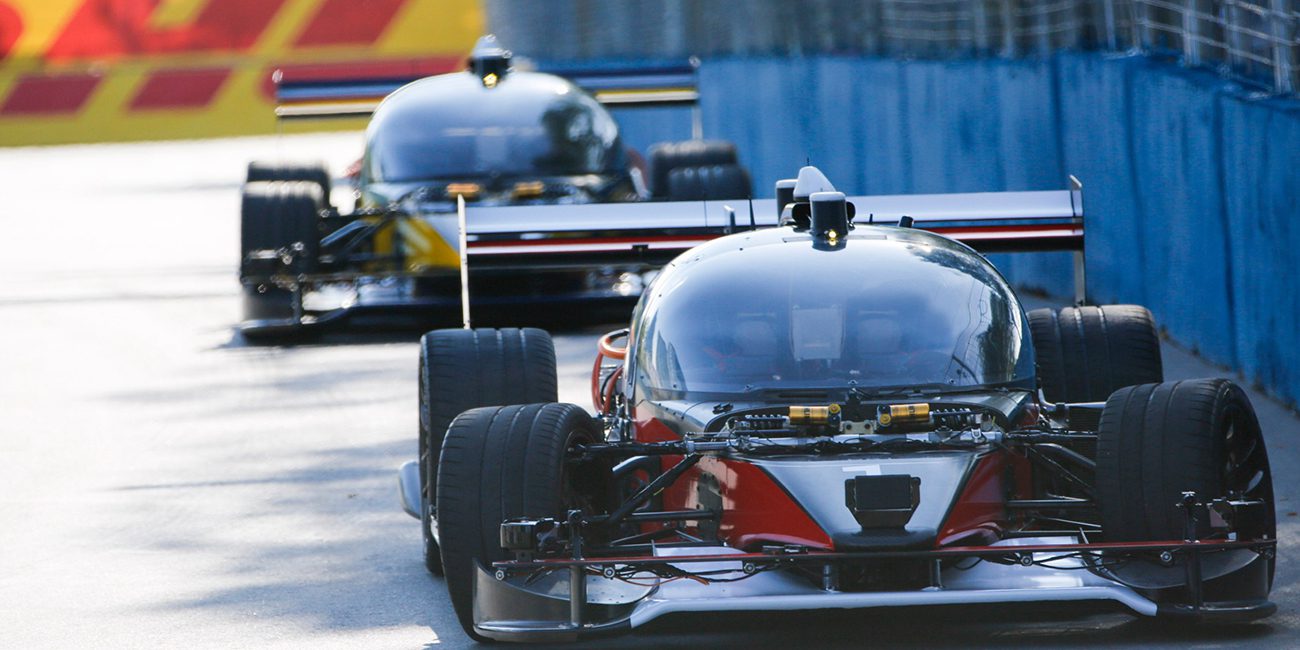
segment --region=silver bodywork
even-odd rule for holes
[[[628,588],[601,576],[590,575],[585,579],[589,603],[600,604],[623,615],[615,621],[578,629],[565,620],[526,620],[517,618],[520,610],[494,611],[491,603],[510,600],[499,595],[501,591],[536,594],[559,603],[568,599],[567,571],[555,571],[554,578],[524,587],[525,578],[499,579],[480,568],[476,590],[492,590],[492,598],[475,596],[475,630],[487,637],[515,641],[569,640],[580,634],[636,628],[667,614],[690,612],[789,611],[823,609],[861,609],[941,605],[1051,602],[1056,601],[1109,601],[1144,616],[1156,616],[1158,605],[1127,587],[1088,572],[1079,559],[1061,559],[1048,566],[1006,566],[983,561],[968,569],[945,568],[940,576],[941,586],[907,591],[845,592],[820,589],[806,580],[782,571],[767,571],[737,582],[703,585],[691,580],[675,580],[650,588]],[[680,566],[695,571],[734,571],[733,577],[744,575],[743,562],[724,558],[742,553],[732,548],[660,549],[656,557],[717,555],[719,560]],[[1074,544],[1080,541],[1068,536],[1002,540],[993,546],[1015,547],[1048,544]]]
[[[906,528],[913,531],[925,530],[936,531],[942,524],[977,456],[975,451],[952,451],[903,456],[872,455],[755,459],[748,461],[768,472],[804,508],[820,528],[830,534],[859,532],[862,527],[844,503],[844,484],[846,479],[856,476],[907,475],[919,478],[921,494],[919,504]]]

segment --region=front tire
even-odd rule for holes
[[[1100,517],[1108,541],[1141,541],[1181,539],[1186,521],[1181,510],[1175,507],[1183,491],[1195,491],[1202,502],[1233,493],[1269,501],[1268,512],[1273,512],[1271,474],[1260,426],[1248,397],[1240,387],[1226,379],[1201,379],[1126,387],[1115,392],[1105,403],[1098,434],[1096,491]]]
[[[289,323],[296,317],[293,291],[270,281],[270,276],[277,273],[303,274],[314,272],[318,266],[322,231],[320,214],[324,207],[324,198],[320,187],[313,182],[250,182],[243,187],[241,209],[240,276],[243,294],[242,320],[255,326],[242,328],[243,336],[252,342],[266,343],[291,341],[297,334],[296,323]],[[273,250],[282,254],[274,259],[260,258],[259,253]],[[286,270],[280,256],[287,256],[291,261]]]
[[[531,405],[478,408],[460,414],[447,431],[442,450],[438,476],[437,507],[442,559],[448,592],[459,622],[471,639],[485,640],[473,630],[473,585],[477,566],[510,559],[499,545],[499,527],[504,520],[521,517],[563,517],[567,509],[580,506],[575,477],[566,471],[565,453],[575,445],[594,443],[601,439],[601,428],[586,411],[573,404],[535,404]]]
[[[1241,540],[1276,539],[1275,505],[1269,463],[1259,423],[1246,393],[1227,379],[1202,379],[1134,386],[1117,390],[1107,401],[1100,420],[1096,466],[1096,500],[1105,542],[1128,542],[1181,540],[1187,532],[1186,512],[1177,506],[1183,492],[1195,492],[1200,503],[1222,497],[1260,501],[1258,517],[1249,517],[1232,529]],[[1216,561],[1221,566],[1205,579],[1200,593],[1207,602],[1236,603],[1264,603],[1271,588],[1275,560],[1246,549],[1209,556],[1204,562]],[[1128,583],[1146,586],[1153,600],[1175,604],[1185,602],[1191,597],[1181,565],[1162,568],[1139,562],[1128,565],[1121,563],[1112,570]],[[1212,530],[1203,515],[1197,522],[1196,538],[1224,538],[1225,532]],[[1270,609],[1262,608],[1257,615],[1266,615]]]
[[[419,391],[420,409],[418,448],[423,495],[422,522],[423,551],[426,568],[437,576],[443,574],[438,541],[434,534],[438,468],[444,437],[451,422],[464,411],[482,406],[553,402],[558,401],[556,363],[553,343],[547,331],[534,328],[515,328],[493,329],[482,328],[477,330],[449,329],[431,331],[422,337],[419,367]]]
[[[294,257],[294,270],[301,273],[314,272],[319,260],[321,229],[320,214],[324,206],[323,196],[318,185],[305,182],[258,182],[245,185],[242,192],[240,266],[241,278],[259,273],[255,262],[249,255],[259,250],[296,250]]]

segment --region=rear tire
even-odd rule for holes
[[[738,160],[735,144],[726,141],[688,140],[689,141],[657,143],[649,148],[649,160],[650,188],[653,196],[660,199],[669,197],[669,176],[674,169],[685,167],[707,167],[721,165],[738,165]]]
[[[674,201],[711,200],[726,199],[743,199],[751,197],[751,181],[748,173],[741,165],[730,164],[698,167],[677,167],[668,174],[668,199]]]
[[[418,447],[424,503],[422,517],[424,559],[427,569],[436,575],[443,574],[439,548],[430,528],[436,521],[430,506],[436,503],[438,467],[444,437],[453,419],[471,408],[512,404],[554,402],[558,400],[556,365],[553,342],[546,331],[533,328],[507,329],[445,329],[432,331],[422,336],[419,369],[419,390],[420,410]]]
[[[329,205],[332,186],[332,180],[327,167],[324,162],[300,163],[257,161],[251,161],[248,166],[246,179],[247,183],[274,181],[301,181],[314,183],[321,188],[325,204]]]
[[[473,586],[477,567],[510,558],[499,545],[499,525],[506,519],[521,517],[563,517],[568,508],[576,506],[572,478],[565,473],[565,453],[577,443],[594,443],[601,439],[601,428],[586,411],[573,404],[535,404],[472,409],[458,416],[447,431],[442,450],[438,479],[437,506],[442,558],[448,592],[459,622],[471,639],[485,640],[473,630]]]
[[[1040,384],[1048,402],[1104,402],[1117,388],[1163,381],[1162,359],[1153,317],[1146,308],[1134,305],[1106,305],[1033,310],[1028,313]]]

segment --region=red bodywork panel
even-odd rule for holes
[[[1006,477],[1009,455],[1004,452],[986,455],[978,460],[964,487],[954,503],[936,539],[936,546],[942,547],[958,543],[990,543],[999,538],[1005,519]]]
[[[753,549],[765,543],[798,545],[818,549],[831,550],[831,538],[811,518],[766,472],[748,462],[710,457],[705,457],[662,493],[663,508],[667,510],[692,509],[702,506],[701,495],[716,489],[721,499],[723,515],[719,525],[719,537],[735,548]],[[648,442],[675,440],[680,438],[660,420],[649,417],[638,417],[635,421],[637,441]],[[681,456],[666,456],[661,459],[663,470],[681,460]]]
[[[787,492],[759,467],[743,461],[706,457],[662,493],[663,509],[670,510],[702,508],[701,495],[715,488],[721,498],[723,514],[718,536],[733,547],[749,550],[765,543],[792,544],[828,550],[833,547],[830,537]],[[1009,494],[1025,493],[1029,474],[1026,459],[1004,451],[991,453],[980,458],[953,505],[936,538],[937,548],[960,544],[989,544],[1000,538],[1007,525],[1005,502]],[[660,420],[645,415],[635,418],[636,440],[643,442],[675,441],[680,437]],[[661,458],[661,471],[680,461],[680,455]],[[1008,480],[1015,484],[1008,489]]]

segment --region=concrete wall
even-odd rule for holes
[[[772,180],[791,176],[807,159],[822,168],[839,188],[853,194],[1058,189],[1072,173],[1084,181],[1090,293],[1096,303],[1144,303],[1173,338],[1292,401],[1300,397],[1300,299],[1296,269],[1300,247],[1300,102],[1255,98],[1217,77],[1134,56],[1062,53],[1045,60],[903,61],[864,57],[726,58],[705,60],[700,79],[706,136],[734,140],[752,171],[759,196],[770,196]],[[1065,255],[1003,255],[994,259],[1015,282],[1068,296],[1071,272]],[[629,140],[643,140],[641,124],[629,124]]]

